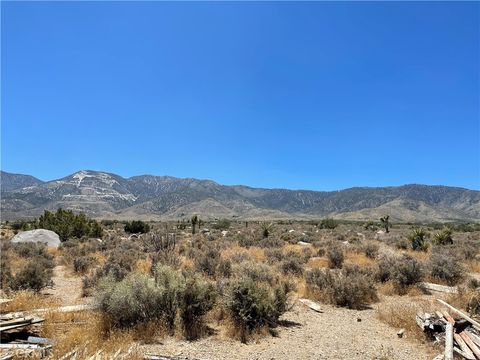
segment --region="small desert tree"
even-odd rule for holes
[[[418,251],[426,251],[428,248],[428,243],[426,239],[426,233],[424,229],[422,228],[417,228],[419,227],[412,229],[412,232],[408,235],[408,239],[410,242],[413,250]]]
[[[389,215],[386,215],[382,217],[381,216],[380,221],[381,223],[384,228],[386,233],[389,233],[389,229],[390,225],[389,220]]]
[[[262,234],[263,238],[268,238],[273,228],[273,223],[263,222],[261,222],[260,225],[261,231],[262,229]]]

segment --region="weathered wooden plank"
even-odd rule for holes
[[[23,317],[17,318],[10,320],[0,320],[0,327],[2,327],[16,324],[23,323],[29,323],[34,320],[34,317],[30,317],[32,316],[28,317]]]
[[[468,330],[464,330],[464,331],[476,345],[480,347],[480,337],[478,335],[474,334]]]
[[[476,321],[470,317],[466,314],[444,301],[439,299],[436,300],[456,313],[461,317],[471,323],[476,329],[480,330],[480,323]]]
[[[311,309],[317,312],[322,313],[323,311],[321,308],[320,304],[311,300],[307,299],[299,299],[298,301],[305,305]]]
[[[464,330],[460,334],[460,335],[466,344],[470,349],[475,356],[480,359],[480,350],[473,342]]]
[[[455,287],[446,286],[432,283],[424,282],[422,282],[418,284],[419,287],[426,290],[439,292],[456,294],[457,292],[458,294],[458,289]]]
[[[445,348],[444,359],[447,360],[453,360],[453,324],[447,322],[446,329],[445,344]]]
[[[441,312],[446,320],[453,325],[455,325],[455,319],[446,311],[445,310],[441,311]]]
[[[468,360],[475,360],[475,356],[463,339],[460,335],[461,334],[454,333],[454,339],[457,344],[462,351],[465,355]]]
[[[40,318],[36,318],[31,321],[27,323],[22,323],[5,326],[1,326],[0,328],[0,332],[24,327],[39,323],[43,322],[45,320]]]

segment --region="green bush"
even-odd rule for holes
[[[94,237],[103,237],[103,230],[101,226],[97,221],[90,219],[84,214],[76,214],[69,210],[64,210],[60,208],[54,213],[45,210],[43,215],[41,215],[38,221],[38,227],[56,232],[59,236],[61,241],[65,241],[72,237],[80,238],[85,236]]]
[[[180,307],[180,320],[181,318],[183,332],[185,337],[190,340],[197,339],[202,333],[205,326],[203,317],[208,311],[212,309],[215,303],[217,294],[213,285],[202,280],[199,277],[194,276],[187,278],[185,286],[181,294]]]
[[[140,220],[133,220],[135,221],[127,222],[124,227],[124,231],[128,233],[148,233],[150,230],[150,225]]]
[[[82,256],[74,259],[73,264],[74,272],[83,274],[87,272],[96,262],[96,259],[91,256]]]
[[[338,222],[333,219],[330,218],[326,218],[320,221],[319,227],[322,229],[334,229],[338,226]]]
[[[379,251],[379,245],[378,245],[374,243],[368,243],[363,246],[363,250],[366,256],[371,259],[376,259],[378,255]]]
[[[151,320],[157,320],[161,319],[166,308],[163,302],[164,298],[164,294],[160,288],[156,286],[154,280],[144,275],[138,274],[132,274],[119,282],[115,282],[114,278],[104,278],[99,283],[97,296],[97,301],[102,312],[108,316],[114,325],[122,328],[131,327],[137,324],[147,322]]]
[[[225,230],[229,229],[231,225],[231,221],[227,219],[222,219],[213,224],[212,227],[214,229],[221,230]]]
[[[288,288],[282,285],[273,287],[265,283],[259,283],[249,279],[245,279],[233,284],[227,306],[231,317],[238,330],[242,342],[246,342],[248,335],[255,330],[260,328],[277,324],[280,316],[287,310]]]
[[[213,248],[209,248],[206,252],[199,252],[194,259],[195,265],[197,271],[202,272],[210,276],[214,276],[220,263],[220,254],[218,250]]]

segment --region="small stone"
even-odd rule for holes
[[[361,322],[363,320],[361,318],[357,318],[357,322]]]
[[[401,329],[397,332],[397,336],[400,338],[402,338],[404,336],[405,330],[406,329],[401,328],[403,329]]]

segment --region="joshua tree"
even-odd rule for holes
[[[385,229],[386,233],[390,232],[389,231],[390,224],[389,223],[389,215],[386,215],[380,218],[380,220],[382,225]]]
[[[198,222],[198,220],[199,220],[197,215],[195,215],[191,218],[192,230],[192,234],[195,234],[196,226]]]

